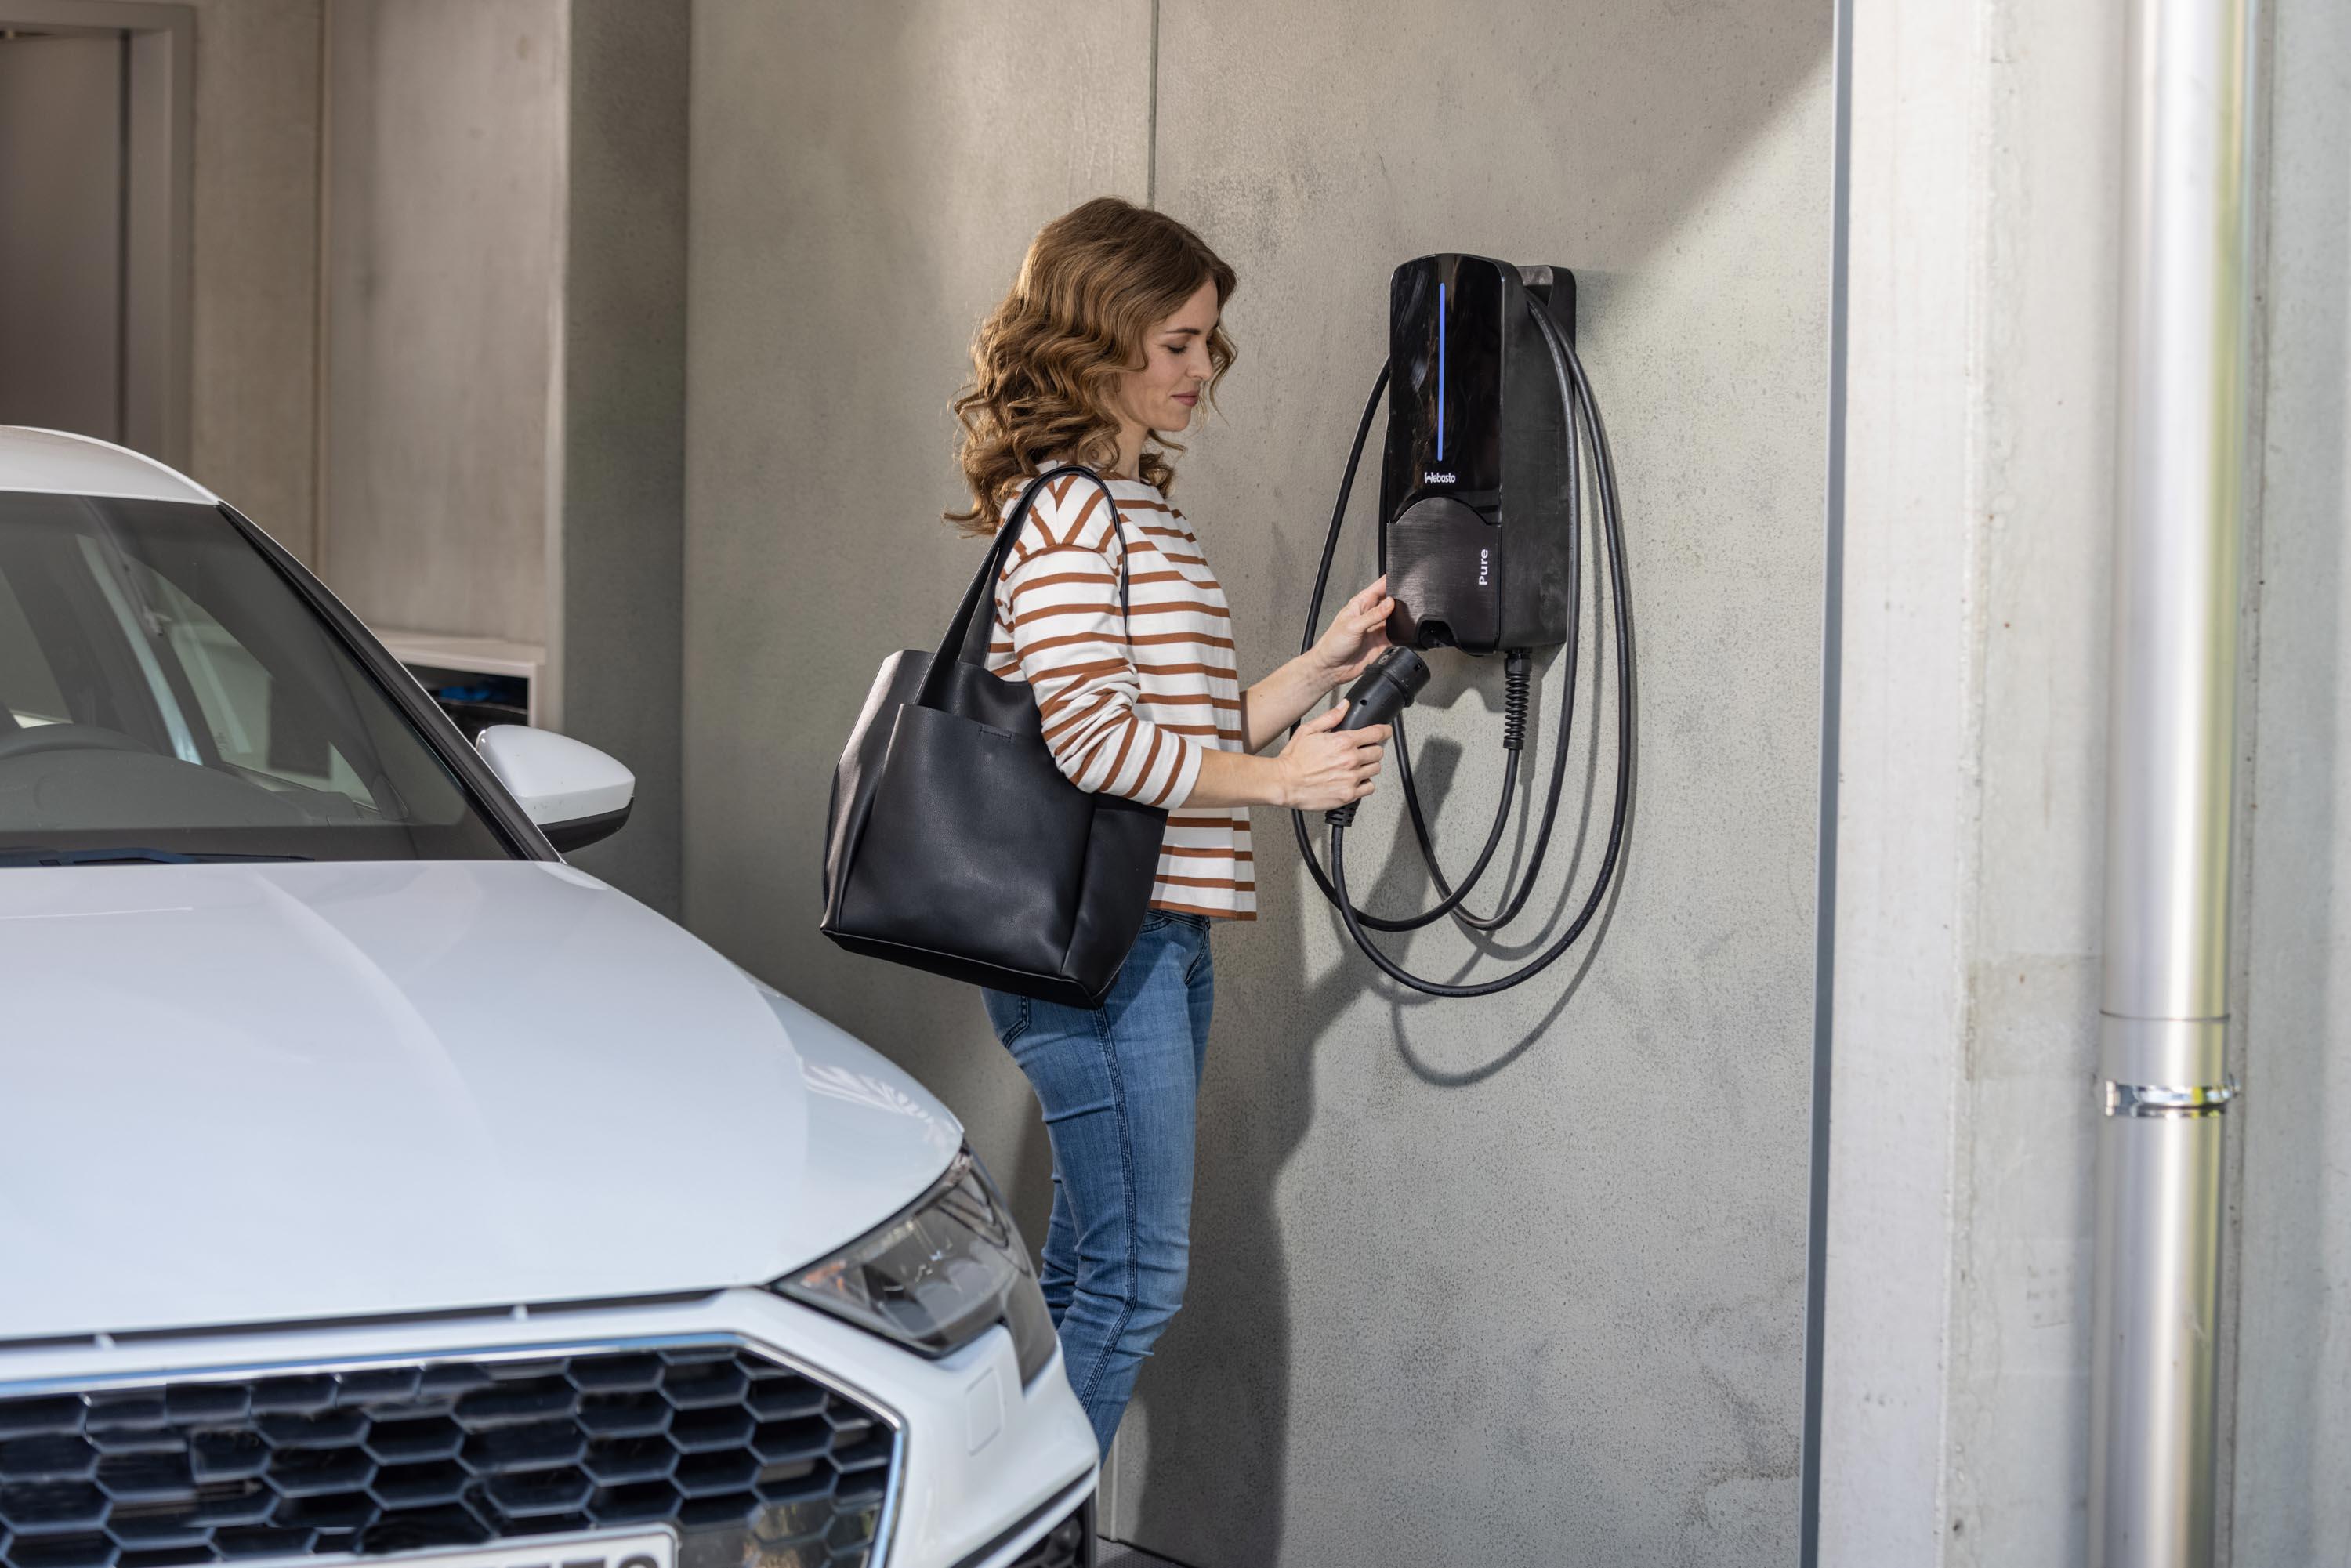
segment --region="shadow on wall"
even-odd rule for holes
[[[1050,1172],[1027,1083],[991,1035],[975,989],[839,952],[816,933],[817,883],[831,771],[878,665],[895,648],[935,643],[979,557],[939,518],[963,500],[947,402],[967,376],[972,329],[1005,291],[1036,226],[1102,189],[1144,194],[1148,38],[1144,7],[773,6],[762,0],[716,0],[695,10],[685,704],[688,923],[700,936],[887,1053],[950,1103],[1003,1185],[1029,1239],[1042,1239]],[[1071,71],[1105,96],[1003,93],[1036,59],[1037,39],[1050,32]],[[1046,162],[1012,155],[1022,146],[1055,149]]]
[[[1219,943],[1218,1026],[1209,1051],[1188,1301],[1144,1376],[1110,1479],[1113,1533],[1196,1568],[1460,1560],[1465,1520],[1495,1517],[1488,1561],[1729,1561],[1793,1531],[1801,1250],[1707,1300],[1619,1302],[1645,1357],[1686,1364],[1673,1378],[1561,1370],[1546,1342],[1614,1287],[1671,1278],[1635,1262],[1593,1284],[1483,1277],[1494,1234],[1552,1194],[1553,1173],[1509,1192],[1530,1130],[1437,1154],[1431,1140],[1461,1139],[1462,1103],[1576,1094],[1587,1058],[1631,1059],[1687,1021],[1710,1030],[1709,1051],[1740,1050],[1712,997],[1635,1019],[1652,981],[1625,982],[1622,944],[1600,965],[1625,881],[1569,956],[1504,1005],[1428,999],[1380,981],[1304,876],[1281,813],[1257,821],[1260,926]],[[1242,350],[1254,385],[1232,400],[1237,428],[1256,411],[1281,429],[1208,432],[1186,467],[1189,509],[1232,596],[1249,674],[1287,655],[1321,528],[1286,525],[1277,539],[1236,538],[1249,517],[1312,516],[1337,474],[1355,400],[1378,350],[1360,335],[1371,314],[1325,284],[1452,246],[1577,267],[1601,338],[1612,297],[1646,291],[1678,246],[1739,246],[1707,212],[1749,173],[1754,141],[1821,78],[1830,37],[1826,5],[1777,5],[1741,22],[1703,2],[1665,8],[1577,6],[1572,49],[1559,14],[1480,6],[1472,30],[1414,4],[1374,5],[1332,28],[1314,89],[1282,88],[1279,66],[1235,67],[1278,21],[1219,4],[1167,15],[1161,63],[1159,199],[1234,261],[1250,299],[1274,298],[1283,318]],[[1608,762],[1579,745],[1539,897],[1500,939],[1412,945],[1413,967],[1476,979],[1523,962],[1561,931],[1594,872],[1608,814]],[[1500,662],[1449,658],[1423,700],[1418,782],[1461,866],[1490,807]],[[1676,572],[1721,570],[1687,516],[1692,486],[1653,450],[1626,480],[1635,594]],[[1740,341],[1698,347],[1608,342],[1617,374],[1593,364],[1601,398],[1620,409],[1630,373],[1679,382],[1642,392],[1713,411],[1741,382]],[[1661,1408],[1630,1425],[1705,1423],[1686,1465],[1635,1495],[1608,1448],[1623,1411],[1562,1409],[1594,1376]],[[1392,801],[1388,843],[1360,829],[1358,903],[1387,913],[1426,907],[1434,895]],[[1511,858],[1484,885],[1522,864],[1548,779],[1558,699],[1544,670]],[[1649,942],[1708,889],[1672,853],[1643,885]],[[1630,1184],[1531,1263],[1621,1234],[1645,1218]],[[1343,562],[1336,595],[1368,580],[1373,505],[1359,493]],[[1721,1373],[1722,1345],[1785,1338],[1784,1374]],[[1817,458],[1811,492],[1752,499],[1755,509],[1817,529]],[[1588,645],[1575,728],[1586,732],[1614,667]],[[1677,671],[1666,747],[1690,756],[1691,682]],[[1550,1325],[1531,1325],[1528,1290],[1584,1294]],[[1739,1323],[1759,1301],[1767,1314],[1793,1302],[1786,1335]],[[1683,785],[1652,830],[1683,831],[1694,791]],[[1707,766],[1761,774],[1783,758],[1715,754]],[[1549,1050],[1582,996],[1574,1062]],[[1195,75],[1213,34],[1229,86]],[[1808,975],[1809,920],[1782,945]],[[1396,1212],[1405,1160],[1429,1176]],[[1687,643],[1694,600],[1660,622]],[[1365,1060],[1382,1010],[1389,1062]],[[1801,1185],[1788,1194],[1791,1235],[1801,1237]],[[1826,254],[1824,141],[1817,246]],[[1790,612],[1814,622],[1816,586]],[[1420,1092],[1387,1087],[1399,1062]],[[1585,983],[1616,969],[1618,996]],[[1577,1113],[1542,1119],[1574,1138]]]
[[[1002,293],[1034,228],[1088,195],[1147,188],[1240,268],[1248,320],[1226,414],[1185,459],[1182,494],[1233,602],[1244,671],[1259,674],[1290,653],[1330,491],[1376,350],[1387,267],[1455,246],[1620,274],[1590,298],[1593,378],[1614,412],[1651,650],[1644,841],[1618,922],[1509,1002],[1424,1007],[1384,996],[1297,867],[1280,813],[1259,815],[1259,925],[1218,936],[1218,1019],[1204,1094],[1190,1298],[1147,1372],[1109,1480],[1112,1532],[1200,1568],[1316,1568],[1459,1560],[1470,1541],[1495,1564],[1584,1561],[1756,1562],[1793,1521],[1792,1439],[1747,1435],[1782,1390],[1792,1432],[1801,1293],[1801,1135],[1740,1128],[1748,1186],[1791,1186],[1785,1239],[1756,1201],[1678,1177],[1701,1082],[1776,1113],[1803,1081],[1810,903],[1809,736],[1790,751],[1726,708],[1749,700],[1784,725],[1809,712],[1817,671],[1724,655],[1761,613],[1817,614],[1818,456],[1757,455],[1748,407],[1776,398],[1815,415],[1805,390],[1826,234],[1782,235],[1826,199],[1825,162],[1786,158],[1765,129],[1823,124],[1827,0],[1491,0],[1016,6],[795,7],[705,0],[695,8],[686,671],[688,917],[698,934],[891,1054],[951,1103],[1040,1239],[1050,1164],[1033,1101],[968,990],[840,954],[814,932],[817,862],[831,763],[883,656],[935,637],[977,558],[932,519],[957,496],[947,414],[972,326]],[[1482,821],[1492,802],[1500,662],[1447,662],[1416,733],[1428,804]],[[1420,907],[1426,883],[1389,803],[1361,828],[1364,904]],[[1726,899],[1693,863],[1720,852],[1726,789],[1758,806],[1767,864]],[[1593,1073],[1647,1072],[1618,1119],[1655,1113],[1673,1124],[1619,1134],[1576,1103]],[[1719,941],[1718,980],[1692,983],[1635,960],[1647,944]],[[1546,787],[1554,700],[1539,685],[1527,793]],[[1333,590],[1369,579],[1368,484]],[[1606,809],[1605,789],[1578,755],[1562,818]],[[1495,1265],[1538,1270],[1556,1310],[1531,1313]],[[1415,967],[1458,960],[1467,945],[1433,931]],[[1044,37],[1060,72],[1038,91],[1006,90],[1038,69]],[[1608,950],[1564,1015],[1568,967]],[[1654,1246],[1612,1242],[1641,1205]],[[1653,1071],[1635,1067],[1660,1037],[1688,1044]]]
[[[1290,1391],[1282,1381],[1255,1375],[1257,1367],[1287,1364],[1290,1298],[1274,1187],[1314,1118],[1311,1078],[1318,1039],[1307,1051],[1250,1062],[1259,1090],[1242,1161],[1227,1160],[1199,1178],[1205,1202],[1196,1220],[1192,1283],[1184,1317],[1191,1332],[1215,1341],[1251,1343],[1249,1361],[1217,1360],[1178,1401],[1143,1402],[1139,1423],[1158,1450],[1227,1448],[1239,1437],[1254,1440],[1249,1466],[1259,1483],[1228,1497],[1217,1519],[1205,1522],[1168,1492],[1144,1490],[1134,1531],[1140,1542],[1185,1541],[1207,1524],[1219,1543],[1273,1554],[1280,1545]],[[1515,835],[1510,852],[1491,865],[1465,906],[1492,914],[1526,873],[1556,769],[1561,786],[1557,821],[1535,883],[1550,899],[1531,898],[1505,936],[1447,924],[1470,948],[1455,967],[1426,975],[1443,984],[1480,984],[1529,964],[1560,939],[1593,894],[1614,805],[1600,790],[1604,773],[1613,796],[1616,754],[1614,632],[1604,574],[1588,567],[1569,749],[1556,755],[1562,648],[1540,653],[1521,775],[1510,806]],[[1475,1003],[1428,996],[1384,980],[1352,946],[1337,912],[1317,894],[1301,910],[1291,894],[1312,885],[1303,875],[1260,886],[1265,918],[1289,933],[1296,967],[1305,966],[1301,917],[1321,919],[1343,949],[1343,959],[1291,1003],[1299,1018],[1336,1020],[1366,994],[1387,998],[1393,1049],[1416,1078],[1435,1088],[1463,1088],[1498,1076],[1547,1036],[1583,988],[1604,945],[1632,864],[1638,814],[1637,717],[1617,873],[1568,951],[1529,983],[1554,996],[1548,1008],[1513,1040],[1480,1042],[1479,1061],[1446,1066],[1415,1041],[1416,1019],[1442,1033],[1459,1020],[1445,1011]],[[1349,888],[1357,907],[1397,917],[1440,902],[1405,811],[1394,801],[1376,879]],[[1438,651],[1419,712],[1466,707],[1499,735],[1501,662]],[[1468,753],[1458,740],[1440,738],[1415,744],[1414,783],[1433,831],[1447,816]],[[1318,813],[1306,822],[1317,860],[1328,866],[1329,831]],[[1269,814],[1275,824],[1270,835],[1296,850],[1289,813]],[[1050,1149],[1040,1124],[1023,1148],[1050,1166]],[[1624,632],[1637,668],[1635,612]],[[1460,810],[1482,819],[1485,802],[1463,800]],[[1596,530],[1595,497],[1586,497],[1586,523]],[[1637,578],[1629,560],[1625,574],[1637,605]],[[1377,519],[1366,515],[1353,525],[1368,532]],[[1373,935],[1392,952],[1397,938]],[[1371,863],[1358,843],[1356,865]]]

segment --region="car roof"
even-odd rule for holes
[[[0,425],[0,491],[33,491],[73,495],[187,501],[218,505],[217,496],[161,462],[110,443],[75,434],[22,426]]]

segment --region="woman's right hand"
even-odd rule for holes
[[[1277,758],[1285,796],[1281,804],[1297,810],[1326,810],[1363,799],[1373,792],[1389,728],[1384,725],[1342,732],[1335,728],[1347,711],[1343,705],[1332,708],[1301,727]]]

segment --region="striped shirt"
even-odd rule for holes
[[[1070,475],[1040,491],[998,583],[988,668],[998,675],[1025,679],[1038,700],[1047,742],[1061,771],[1080,787],[1169,809],[1152,907],[1228,918],[1254,919],[1255,895],[1249,814],[1245,808],[1186,809],[1206,747],[1238,751],[1245,746],[1233,630],[1227,600],[1186,522],[1155,486],[1136,480],[1111,479],[1127,554],[1131,622],[1122,620],[1117,585],[1120,549],[1100,485]]]

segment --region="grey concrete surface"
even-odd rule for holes
[[[252,517],[300,558],[314,564],[321,0],[187,0],[196,13],[191,254],[191,473]]]
[[[1149,140],[1149,5],[772,5],[761,0],[704,0],[694,16],[684,691],[687,924],[725,952],[895,1056],[956,1107],[1033,1236],[1041,1238],[1050,1170],[1027,1084],[994,1040],[974,990],[841,954],[816,932],[819,847],[832,764],[881,659],[898,646],[936,639],[979,558],[938,519],[958,499],[948,402],[967,370],[971,329],[1008,287],[1029,237],[1043,221],[1101,191],[1144,197]]]
[[[1974,5],[1922,6],[1906,26],[1863,30],[1853,37],[1847,372],[1833,1009],[1819,1534],[1823,1568],[1937,1564],[1946,1549],[1945,1484],[1953,1124],[1961,1103],[1970,841],[1975,596],[1967,591],[1980,516],[1969,438],[1974,254],[1970,240],[1980,148],[1953,129],[1976,123],[1981,71],[1949,68],[1976,44]]]
[[[1158,199],[1218,246],[1244,280],[1227,314],[1243,352],[1217,419],[1197,435],[1178,491],[1233,597],[1245,669],[1263,670],[1294,650],[1329,496],[1384,340],[1387,271],[1405,256],[1457,248],[1578,270],[1583,352],[1608,417],[1626,507],[1638,637],[1639,801],[1622,896],[1590,957],[1490,1001],[1426,1003],[1377,986],[1295,863],[1280,813],[1259,813],[1262,923],[1220,940],[1219,1026],[1204,1106],[1192,1306],[1165,1340],[1116,1455],[1113,1532],[1183,1561],[1215,1565],[1450,1561],[1473,1541],[1483,1562],[1759,1563],[1792,1555],[1800,1401],[1824,410],[1829,10],[1803,0],[1750,7],[1396,4],[1169,6],[1160,47]],[[1424,789],[1450,803],[1445,848],[1465,864],[1498,783],[1499,662],[1445,656],[1416,721]],[[1415,907],[1431,897],[1390,799],[1370,806],[1354,838],[1374,907]],[[1426,973],[1458,975],[1472,951],[1449,927],[1392,946]],[[1340,568],[1347,589],[1373,575],[1368,495]],[[1558,686],[1545,669],[1534,755],[1549,746]],[[1605,821],[1606,764],[1581,863],[1588,876]],[[1530,921],[1479,971],[1526,955]]]
[[[578,862],[666,913],[680,911],[679,685],[684,476],[688,6],[608,0],[502,0],[494,5],[358,2],[331,12],[329,61],[333,138],[329,197],[328,580],[376,626],[508,638],[547,646],[544,721],[613,753],[638,774],[637,801],[628,831],[580,852]]]
[[[2351,1337],[2343,1333],[2351,1286],[2351,1169],[2344,1131],[2351,1105],[2351,1005],[2342,977],[2351,927],[2351,654],[2342,632],[2351,604],[2344,543],[2351,526],[2351,184],[2341,152],[2351,138],[2351,13],[2325,0],[2282,0],[2273,7],[2267,226],[2266,383],[2258,559],[2259,673],[2246,793],[2252,799],[2252,853],[2243,859],[2243,1099],[2229,1134],[2241,1154],[2239,1258],[2231,1272],[2237,1328],[2232,1526],[2239,1565],[2351,1562]]]
[[[1124,1543],[1106,1540],[1101,1542],[1096,1568],[1180,1568],[1167,1560]]]
[[[322,0],[176,0],[194,16],[193,95],[190,159],[188,471],[261,524],[299,558],[314,562]],[[100,5],[81,22],[109,26]]]
[[[2097,992],[2102,914],[2105,720],[2124,52],[2118,14],[1959,0],[1856,31],[1849,489],[1823,1564],[2070,1564],[2086,1551]],[[2229,1119],[2231,1227],[2221,1321],[2221,1562],[2258,1565],[2344,1561],[2351,1552],[2351,1434],[2341,1303],[2347,1281],[2340,999],[2344,689],[2346,342],[2351,342],[2351,193],[2342,165],[2351,22],[2324,0],[2286,0],[2270,12],[2267,189],[2260,315],[2262,462],[2249,563],[2231,1061],[2248,1091]]]
[[[1922,7],[1899,26],[1856,31],[1844,633],[1822,1549],[1823,1564],[2066,1564],[2085,1552],[2095,1060],[2101,931],[2107,649],[2124,51],[2118,13],[1969,3]]]
[[[371,625],[542,643],[548,635],[551,442],[559,402],[557,339],[561,283],[566,107],[565,0],[350,0],[329,9],[328,361],[326,505],[319,553],[326,580]]]
[[[0,423],[60,429],[110,441],[122,440],[124,310],[124,47],[120,36],[16,37],[0,39],[0,210],[10,217],[0,228]]]
[[[2119,273],[2123,30],[2119,15],[2086,8],[2019,17],[2031,47],[1997,50],[1985,144],[2044,149],[2033,157],[1994,153],[1982,167],[2007,219],[1975,263],[1984,355],[1975,413],[1980,488],[1946,497],[1972,559],[1943,590],[1973,610],[1974,807],[1961,919],[1972,943],[1962,971],[1971,999],[1956,1153],[1961,1223],[1948,1257],[1961,1289],[1951,1310],[1948,1561],[1983,1565],[2077,1562],[2085,1551],[2095,1135],[2088,1084],[2094,1073],[2104,899],[2105,750],[2116,339],[2113,314],[2098,308]],[[1898,1079],[1905,1040],[1878,1040]]]
[[[686,295],[685,285],[689,8],[686,0],[572,0],[570,10],[559,501],[550,525],[551,667],[559,674],[564,731],[625,759],[637,776],[637,795],[627,830],[569,858],[669,915],[681,912],[679,764]]]
[[[1442,1561],[1754,1563],[1792,1554],[1798,1446],[1825,340],[1829,7],[1779,0],[1766,6],[1203,5],[1165,8],[1155,99],[1158,203],[1197,227],[1241,269],[1230,319],[1243,355],[1176,487],[1235,602],[1246,667],[1261,671],[1290,649],[1346,435],[1382,349],[1385,276],[1395,261],[1438,247],[1575,266],[1585,278],[1584,340],[1625,476],[1642,658],[1640,808],[1624,894],[1594,956],[1493,1003],[1419,1007],[1374,987],[1302,878],[1278,812],[1259,819],[1261,922],[1219,935],[1220,999],[1203,1123],[1192,1300],[1148,1370],[1109,1481],[1112,1533],[1201,1568]],[[695,8],[686,567],[686,912],[697,931],[896,1056],[949,1098],[1033,1225],[1044,1200],[1042,1129],[968,991],[831,952],[813,929],[824,792],[835,753],[882,656],[933,637],[974,557],[931,519],[956,497],[945,405],[965,369],[961,347],[1041,220],[1101,190],[1142,196],[1154,124],[1150,6],[789,8],[709,0]],[[1442,660],[1421,753],[1429,793],[1477,803],[1445,819],[1455,857],[1494,787],[1499,672]],[[1415,965],[1446,973],[1468,950],[1444,933],[1408,947]],[[1388,907],[1425,896],[1401,860],[1370,892]],[[1397,821],[1385,800],[1355,836],[1377,864]],[[1360,530],[1343,554],[1349,587],[1369,573]]]

